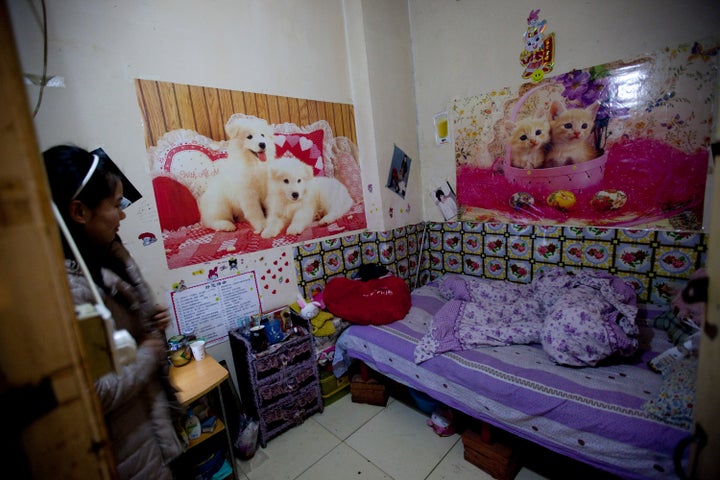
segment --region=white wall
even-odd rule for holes
[[[138,105],[133,79],[140,78],[334,102],[353,103],[349,79],[343,6],[339,0],[216,0],[201,2],[190,0],[46,0],[48,32],[48,74],[64,76],[66,88],[47,88],[35,123],[40,149],[67,142],[91,149],[102,145],[144,195],[142,200],[128,209],[128,218],[122,223],[120,235],[142,267],[144,274],[162,301],[173,284],[184,278],[188,285],[201,283],[207,279],[207,266],[200,265],[174,270],[168,270],[161,240],[145,248],[136,237],[144,230],[160,234],[146,157],[143,120]],[[7,1],[23,71],[38,74],[42,73],[42,37],[40,0]],[[291,259],[289,271],[283,272],[291,281],[261,292],[262,305],[267,310],[293,302],[297,292],[296,273]],[[242,257],[239,270],[265,271],[276,257],[292,258],[292,248],[285,247]],[[229,359],[228,343],[210,349],[213,356]],[[29,105],[33,108],[38,92],[37,87],[28,87]]]
[[[352,74],[354,96],[358,109],[368,114],[370,122],[363,130],[375,147],[367,150],[364,167],[368,177],[364,184],[372,183],[375,187],[372,194],[366,189],[366,202],[371,214],[377,210],[379,214],[369,216],[375,223],[367,225],[370,229],[387,230],[409,224],[419,223],[422,219],[421,159],[418,154],[418,142],[408,8],[405,0],[345,0],[349,43],[352,52],[359,50],[356,54],[350,54],[350,67]],[[411,158],[411,163],[406,194],[403,198],[385,187],[395,145]],[[409,210],[409,204],[416,207]]]
[[[438,178],[449,178],[454,185],[455,169],[453,144],[435,146],[432,115],[451,108],[452,99],[482,94],[507,86],[515,87],[523,83],[519,58],[524,45],[523,38],[530,10],[540,9],[540,18],[548,20],[546,33],[555,32],[556,45],[554,74],[628,58],[716,35],[720,21],[720,3],[716,0],[610,0],[602,1],[548,0],[541,2],[526,0],[459,0],[455,1],[409,0],[409,4],[418,117],[419,155],[423,162],[423,184],[426,219],[442,220],[428,193]]]
[[[68,141],[88,148],[105,147],[146,197],[132,208],[120,232],[160,298],[181,278],[202,282],[202,266],[168,271],[161,242],[143,248],[136,238],[142,230],[159,231],[145,153],[143,121],[137,103],[133,79],[140,78],[354,104],[362,164],[376,166],[363,171],[363,182],[384,185],[394,142],[413,158],[407,203],[413,202],[413,214],[389,221],[388,208],[403,209],[399,197],[380,187],[365,202],[382,215],[372,228],[391,228],[420,219],[420,202],[425,203],[425,219],[441,220],[428,192],[438,179],[455,180],[453,145],[435,146],[431,115],[449,109],[452,99],[521,84],[519,60],[528,13],[537,7],[556,38],[555,73],[616,60],[713,35],[720,24],[720,3],[715,0],[607,0],[603,2],[549,0],[540,3],[527,0],[302,0],[216,0],[201,2],[190,0],[47,0],[48,28],[48,73],[65,78],[66,88],[46,89],[43,104],[34,122],[41,149]],[[42,38],[39,0],[7,1],[24,72],[40,74],[42,69]],[[285,247],[242,257],[242,270],[260,269],[284,253],[291,259],[291,249]],[[263,307],[271,308],[292,302],[298,288],[294,276],[275,295],[263,294]],[[29,106],[34,106],[38,88],[28,87]],[[225,349],[213,354],[226,358]]]

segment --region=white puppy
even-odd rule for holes
[[[312,167],[293,157],[283,157],[274,161],[267,170],[267,195],[266,199],[267,215],[266,225],[260,236],[264,238],[271,238],[280,234],[284,228],[288,227],[287,234],[298,234],[312,221],[313,215],[312,205],[306,202],[306,192],[308,184],[312,181],[313,177]],[[295,216],[302,210],[298,218],[304,218],[309,216],[310,220],[300,231],[295,222]]]
[[[217,173],[209,182],[207,188],[197,201],[201,216],[201,220],[204,225],[218,231],[236,231],[235,221],[247,220],[252,226],[255,233],[260,233],[265,227],[264,201],[266,194],[267,162],[275,161],[275,148],[273,128],[263,119],[250,116],[233,115],[224,127],[229,138],[227,158],[216,160]]]
[[[308,201],[312,201],[315,214],[315,218],[319,218],[319,224],[324,225],[332,223],[347,213],[353,205],[354,202],[345,185],[335,178],[323,177],[315,177],[308,188]]]
[[[263,239],[278,236],[287,225],[287,235],[299,235],[317,218],[322,226],[331,223],[346,213],[354,204],[346,187],[336,179],[324,177],[313,177],[313,168],[294,157],[283,157],[272,163],[268,168],[267,195],[266,199],[267,211],[267,219],[266,226],[262,233]]]

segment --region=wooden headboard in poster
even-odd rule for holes
[[[135,80],[139,105],[145,120],[145,141],[168,265],[172,269],[245,253],[310,241],[314,239],[365,229],[366,223],[361,183],[353,105],[140,79]],[[293,176],[293,182],[307,186],[301,191],[289,192],[295,202],[274,210],[288,213],[287,218],[273,218],[273,228],[267,226],[264,219],[250,223],[249,195],[255,195],[269,217],[267,193],[251,192],[258,181],[247,183],[247,170],[239,172],[233,155],[228,156],[232,139],[228,132],[240,132],[236,138],[254,138],[257,147],[261,140],[273,137],[267,148],[263,141],[261,154],[251,158],[266,171],[281,169],[275,158],[288,157],[280,173]],[[243,144],[243,152],[258,148]]]
[[[266,119],[270,124],[291,123],[298,125],[309,125],[319,120],[326,120],[335,135],[349,138],[352,143],[357,144],[353,105],[264,94],[149,80],[136,79],[136,89],[140,106],[147,121],[145,139],[147,147],[155,146],[158,139],[162,137],[166,132],[177,129],[188,129],[217,140],[228,140],[224,127],[227,120],[235,113],[243,113]]]

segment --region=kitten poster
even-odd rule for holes
[[[513,89],[507,88],[482,95],[454,100],[453,105],[457,174],[457,197],[463,220],[527,224],[616,227],[696,231],[702,229],[706,179],[708,171],[718,65],[718,47],[714,44],[696,42],[628,60],[572,71]]]

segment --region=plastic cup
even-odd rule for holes
[[[190,344],[193,356],[196,361],[201,361],[206,357],[205,340],[196,340]]]

